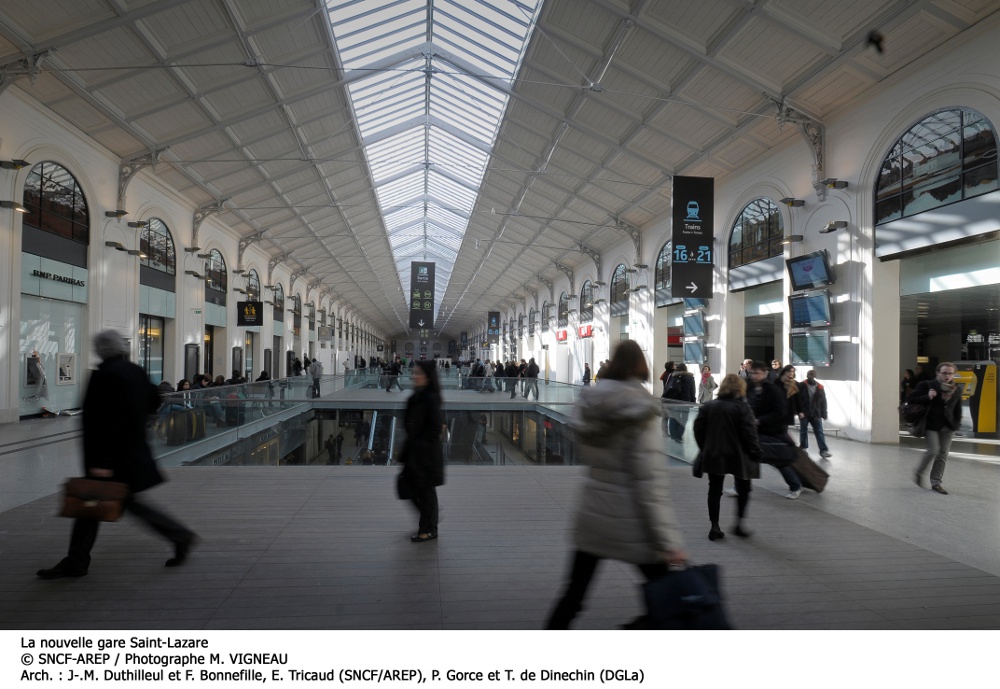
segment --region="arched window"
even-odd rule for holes
[[[907,131],[894,145],[884,160],[876,183],[875,223],[880,224],[993,191],[997,189],[997,139],[992,126],[986,118],[977,112],[965,109],[952,109],[938,112],[926,117]]]
[[[543,304],[540,316],[541,320],[541,329],[543,333],[549,332],[550,328],[549,320],[550,318],[553,305],[546,300]]]
[[[768,198],[761,197],[753,200],[741,211],[732,228],[729,246],[729,265],[730,269],[772,257],[782,255],[783,222],[777,204]]]
[[[559,299],[557,317],[557,327],[564,328],[568,326],[569,299],[566,292],[562,292]]]
[[[518,317],[518,336],[522,338],[525,334],[525,317],[523,314]]]
[[[175,246],[168,228],[159,218],[152,218],[142,230],[140,237],[140,251],[146,256],[141,259],[141,264],[156,270],[172,275],[176,274],[176,261]]]
[[[209,253],[209,257],[206,261],[206,268],[207,286],[212,289],[223,292],[226,292],[228,288],[228,277],[225,260],[218,250],[212,249]]]
[[[528,336],[534,336],[535,332],[537,317],[537,313],[536,308],[532,307],[529,312],[528,321]]]
[[[589,323],[593,321],[594,313],[594,287],[592,281],[588,280],[583,283],[580,295],[580,323]]]
[[[283,287],[280,283],[276,283],[274,287],[274,307],[276,311],[284,311],[285,305],[284,306],[285,296]]]
[[[625,264],[619,264],[615,269],[612,276],[610,286],[610,315],[614,317],[624,316],[628,314],[628,304],[629,286],[627,270]]]
[[[664,306],[671,302],[671,278],[672,256],[672,241],[667,241],[661,249],[657,257],[655,267],[655,306],[658,307]]]
[[[258,301],[260,298],[261,288],[259,275],[255,269],[251,269],[247,275],[247,284],[246,288],[247,294],[247,299],[251,301]]]
[[[49,161],[45,161],[34,166],[27,176],[24,191],[23,204],[28,211],[21,221],[25,224],[84,244],[89,244],[89,215],[87,202],[75,177],[59,164]]]

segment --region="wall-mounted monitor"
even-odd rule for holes
[[[819,288],[834,284],[836,277],[830,263],[828,252],[824,250],[819,250],[798,257],[787,259],[786,266],[790,278],[792,291],[799,291]]]
[[[684,298],[683,301],[685,311],[703,310],[708,308],[708,299],[704,298]]]
[[[823,327],[831,325],[833,321],[830,294],[829,290],[814,290],[792,295],[788,298],[789,302],[790,328]]]
[[[800,332],[791,332],[789,336],[789,346],[791,358],[790,364],[797,366],[804,365],[818,367],[826,367],[832,365],[833,359],[829,330],[811,330]]]
[[[703,366],[707,360],[704,340],[686,340],[683,342],[684,362],[687,364],[695,364],[699,366]]]
[[[704,337],[706,334],[705,314],[701,311],[695,311],[695,312],[684,314],[683,319],[683,328],[685,337]]]

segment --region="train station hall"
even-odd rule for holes
[[[485,653],[494,633],[552,628],[579,574],[587,594],[571,626],[626,652],[617,630],[649,627],[644,589],[649,567],[714,564],[728,625],[742,631],[935,632],[1000,629],[1000,446],[997,375],[1000,358],[1000,0],[3,0],[0,20],[0,630],[100,630],[474,632],[458,638]],[[783,406],[781,433],[796,464],[763,461],[757,477],[717,480],[701,447],[727,433],[746,449],[766,434],[753,396],[766,387]],[[121,520],[68,519],[72,477],[112,478],[102,460],[141,455],[157,479],[130,486]],[[656,565],[587,550],[584,544],[632,519],[641,538],[656,541]],[[108,388],[112,365],[156,397]],[[429,641],[415,634],[384,644],[371,638],[371,653]],[[802,680],[807,665],[800,655],[771,671]],[[748,417],[749,428],[718,424],[723,406]],[[613,499],[629,500],[628,517],[593,508]],[[908,657],[939,672],[932,646]],[[524,644],[540,655],[551,634]]]

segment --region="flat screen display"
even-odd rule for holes
[[[792,328],[817,327],[824,327],[832,324],[832,312],[830,294],[829,290],[815,290],[789,296],[789,302],[790,324]]]
[[[798,257],[787,259],[786,264],[791,283],[792,290],[796,291],[813,289],[830,285],[834,283],[836,279],[830,264],[826,250],[821,250]]]
[[[707,309],[708,305],[708,299],[702,298],[683,298],[685,312],[686,311],[690,311]]]
[[[814,330],[802,332],[792,332],[789,337],[791,364],[796,366],[803,365],[822,367],[830,366],[833,361],[831,346],[830,334],[828,330]]]
[[[699,311],[683,315],[683,328],[685,337],[704,337],[706,334],[706,326],[704,313]]]
[[[685,364],[696,364],[700,367],[706,363],[706,354],[704,341],[700,340],[690,340],[683,343],[684,358]]]

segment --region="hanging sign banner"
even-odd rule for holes
[[[435,262],[417,262],[413,261],[411,265],[410,310],[409,328],[429,329],[433,328],[434,316],[435,286]]]
[[[237,327],[250,327],[263,325],[263,315],[264,313],[262,301],[239,301],[237,305],[238,320]]]
[[[498,344],[500,336],[500,311],[488,311],[488,318],[487,341],[491,344]]]
[[[674,176],[673,182],[671,285],[671,297],[711,298],[713,290],[714,200],[714,178]]]

